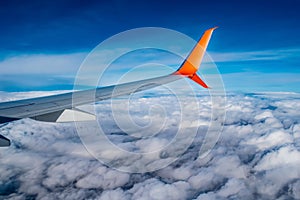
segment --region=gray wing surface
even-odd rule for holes
[[[55,122],[63,112],[64,110],[69,109],[73,109],[78,106],[112,98],[137,92],[145,90],[152,88],[171,82],[175,81],[183,77],[181,76],[168,75],[160,77],[127,83],[117,85],[109,86],[93,89],[86,90],[67,93],[43,97],[40,97],[28,99],[0,103],[0,123],[4,123],[24,118],[30,118],[43,121]]]
[[[30,118],[41,121],[52,122],[63,122],[82,121],[95,120],[96,118],[94,115],[78,109],[75,107],[82,105],[91,103],[137,92],[149,89],[171,82],[175,81],[183,77],[183,76],[168,75],[160,77],[127,83],[117,85],[109,86],[99,88],[73,92],[49,96],[6,102],[0,103],[0,124],[6,124],[6,123],[24,118]],[[0,147],[5,147],[10,146],[10,140],[0,134]]]

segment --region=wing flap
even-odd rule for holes
[[[30,118],[32,119],[40,121],[49,122],[56,122],[61,123],[68,122],[85,121],[89,121],[96,120],[96,116],[90,113],[77,109],[67,109],[59,111],[36,116]]]
[[[10,146],[10,140],[5,137],[1,135],[0,136],[0,147],[5,147]]]

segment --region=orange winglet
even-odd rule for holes
[[[181,75],[186,76],[191,79],[205,88],[209,88],[201,79],[196,73],[202,61],[205,52],[213,32],[217,27],[215,27],[205,31],[205,32],[201,38],[197,43],[193,49],[185,60],[180,67],[175,73],[172,74],[177,75]]]
[[[192,77],[190,75],[189,78],[199,84],[205,88],[209,89],[207,88],[209,88],[203,80],[195,73]]]

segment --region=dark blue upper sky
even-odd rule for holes
[[[217,50],[252,50],[276,48],[296,47],[300,45],[299,33],[300,5],[299,0],[279,0],[265,1],[257,0],[247,1],[233,0],[225,1],[221,0],[207,1],[180,1],[176,0],[168,1],[123,1],[119,0],[101,1],[37,1],[12,1],[0,1],[0,17],[1,35],[0,39],[1,49],[4,53],[8,51],[17,52],[48,52],[79,51],[83,49],[91,49],[101,41],[114,34],[131,28],[150,26],[156,26],[174,29],[182,32],[196,39],[199,37],[199,32],[209,27],[217,25],[220,27],[218,41],[213,41],[218,44]]]
[[[300,29],[299,23],[300,19],[300,0],[274,0],[270,1],[264,0],[240,1],[242,0],[186,1],[173,0],[169,1],[131,1],[127,0],[93,1],[74,0],[56,1],[23,1],[22,0],[0,1],[0,24],[1,28],[0,43],[0,60],[4,60],[8,57],[20,55],[41,54],[62,54],[76,52],[87,52],[93,48],[102,41],[115,34],[132,28],[152,26],[169,28],[182,32],[195,39],[199,38],[203,30],[217,25],[219,28],[210,44],[209,51],[221,53],[235,52],[243,54],[256,52],[255,59],[241,60],[233,60],[229,62],[220,62],[219,67],[221,72],[225,74],[234,72],[239,73],[247,72],[256,73],[286,73],[291,74],[296,73],[300,74],[298,57],[300,46],[300,41],[299,37]],[[256,59],[260,56],[269,58],[266,59]]]

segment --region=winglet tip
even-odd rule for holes
[[[218,26],[216,26],[207,30],[213,31],[218,28],[220,27]]]

